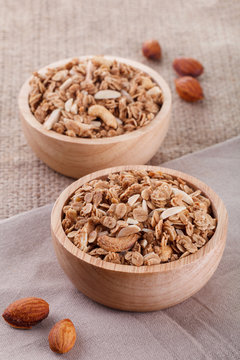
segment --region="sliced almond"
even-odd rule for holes
[[[61,111],[60,109],[56,109],[54,110],[53,110],[49,117],[45,122],[43,125],[43,127],[47,130],[53,129],[52,128],[53,126],[59,119]]]
[[[116,117],[116,122],[117,120],[118,125],[122,125],[123,123],[121,119],[120,121],[120,119]]]
[[[153,210],[152,210],[149,215],[149,216],[153,216],[153,215],[155,211],[158,212],[162,212],[168,209],[164,208],[157,208]]]
[[[84,225],[82,229],[82,230],[87,232],[88,236],[95,228],[95,227],[92,221],[90,220],[88,220]]]
[[[136,225],[130,225],[130,226],[123,228],[119,231],[118,236],[119,237],[124,237],[134,234],[139,233],[137,232],[141,231],[141,228]]]
[[[129,101],[129,102],[133,102],[133,99],[129,93],[123,89],[121,91],[122,95],[126,97]]]
[[[115,228],[111,230],[111,235],[116,234],[120,229],[128,226],[127,222],[123,220],[119,220],[118,219],[117,224]]]
[[[71,111],[71,113],[76,115],[78,112],[78,107],[76,103],[74,103],[71,107],[70,113]]]
[[[193,205],[193,201],[191,196],[190,196],[185,192],[183,191],[173,187],[172,190],[175,196],[176,195],[180,195],[178,194],[182,195],[182,200],[186,202],[187,204],[192,205]]]
[[[132,195],[130,198],[129,196],[128,203],[131,207],[132,206],[134,205],[140,196],[139,194],[134,194],[136,195]]]
[[[144,229],[140,230],[146,233],[154,232],[153,231],[153,230],[146,228],[142,228]]]
[[[62,71],[58,71],[52,78],[53,81],[63,81],[66,77],[68,74],[68,70],[60,70]]]
[[[85,84],[93,82],[92,81],[92,76],[94,68],[93,64],[91,60],[88,60],[86,68],[86,77],[84,81]]]
[[[117,91],[113,90],[101,90],[97,92],[94,96],[94,97],[96,100],[107,99],[115,99],[120,97],[121,95],[121,93]]]
[[[148,208],[146,200],[143,200],[142,203],[142,207],[144,211],[148,213]]]
[[[65,103],[65,110],[68,112],[70,112],[73,102],[73,98],[68,99]]]
[[[143,249],[145,249],[148,244],[147,240],[146,239],[142,239],[144,240],[139,241],[140,244]]]
[[[70,84],[71,86],[73,81],[72,78],[70,78],[68,79],[61,85],[59,89],[62,91],[66,90],[69,86],[70,88]]]
[[[129,250],[135,243],[138,239],[138,235],[136,234],[131,234],[131,235],[119,238],[110,237],[106,235],[100,236],[99,236],[97,240],[97,244],[103,249],[107,251],[116,252],[120,252]]]
[[[46,79],[47,75],[48,69],[44,68],[44,69],[38,71],[38,74],[44,79]]]
[[[184,206],[175,206],[177,207],[173,207],[166,210],[161,213],[160,218],[164,220],[165,219],[169,217],[177,214],[181,212],[187,208]]]
[[[160,94],[161,92],[160,88],[157,86],[155,86],[153,87],[147,91],[147,95],[150,95],[151,96]]]

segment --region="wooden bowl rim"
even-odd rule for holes
[[[32,76],[25,81],[20,90],[18,98],[18,103],[19,111],[25,121],[27,121],[29,125],[47,137],[69,143],[95,145],[112,144],[127,141],[125,140],[133,139],[143,134],[154,130],[154,129],[160,122],[164,120],[171,110],[172,98],[170,89],[166,81],[153,69],[136,61],[120,57],[106,55],[105,58],[111,60],[117,59],[117,61],[125,63],[143,71],[152,77],[155,82],[159,85],[163,93],[164,100],[161,109],[150,123],[144,127],[125,134],[112,137],[106,137],[97,139],[81,138],[75,138],[60,134],[52,130],[47,130],[43,128],[42,124],[40,124],[31,112],[28,102],[28,98],[30,90],[29,82],[32,78]],[[40,69],[39,71],[44,71],[45,69],[59,66],[71,61],[74,57],[63,59],[48,65]],[[88,56],[81,56],[75,57],[82,61],[93,57],[93,54]]]
[[[123,165],[125,166],[114,167],[101,170],[95,172],[87,175],[77,180],[71,184],[60,194],[53,207],[51,215],[51,230],[52,234],[67,251],[79,259],[93,266],[107,270],[127,273],[146,274],[165,272],[175,270],[193,263],[210,252],[222,241],[226,241],[223,236],[226,231],[228,222],[228,215],[222,200],[208,185],[194,177],[180,171],[168,168],[146,165]],[[217,226],[214,234],[210,240],[201,248],[195,253],[172,262],[156,265],[136,267],[137,266],[114,264],[94,257],[84,252],[75,246],[68,238],[64,232],[61,222],[62,214],[62,209],[68,199],[80,186],[89,181],[121,170],[146,170],[159,171],[181,178],[196,188],[199,188],[210,200],[214,214],[217,218]]]

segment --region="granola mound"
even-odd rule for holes
[[[73,137],[94,138],[111,137],[130,132],[147,125],[154,118],[161,108],[163,101],[162,91],[149,75],[133,67],[115,60],[109,60],[101,56],[97,56],[83,61],[76,58],[62,66],[47,69],[46,73],[35,72],[30,82],[31,90],[29,96],[29,106],[36,119],[48,130],[52,130],[58,133]]]
[[[63,211],[62,226],[67,236],[72,242],[76,246],[86,253],[109,262],[138,266],[159,264],[174,261],[198,251],[212,236],[215,232],[217,221],[213,214],[210,201],[198,189],[194,189],[181,179],[159,172],[133,170],[110,174],[106,179],[97,179],[83,185],[72,195]]]

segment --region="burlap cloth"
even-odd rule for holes
[[[150,163],[157,164],[206,147],[237,135],[240,131],[240,122],[237,116],[240,109],[240,102],[236,95],[240,93],[240,80],[239,55],[240,51],[239,32],[240,1],[194,0],[190,1],[162,0],[38,0],[5,1],[1,0],[0,5],[0,120],[1,124],[0,143],[0,218],[6,217],[53,201],[65,186],[73,180],[57,174],[36,158],[24,139],[18,117],[17,102],[17,95],[22,84],[32,71],[59,59],[78,55],[95,54],[107,54],[128,57],[150,65],[168,81],[173,93],[173,104],[172,123],[165,141]],[[205,100],[201,103],[192,105],[181,101],[175,93],[174,82],[175,75],[170,64],[176,56],[192,56],[200,60],[205,65],[205,74],[200,78],[205,94]],[[157,38],[162,45],[163,55],[162,63],[157,64],[145,60],[141,54],[141,43],[148,38]]]
[[[240,348],[240,289],[239,285],[240,263],[239,235],[240,231],[240,189],[239,185],[240,171],[240,137],[239,137],[198,153],[192,154],[170,162],[164,165],[186,172],[197,177],[209,185],[222,197],[229,215],[229,228],[226,248],[219,266],[212,278],[199,292],[184,302],[166,310],[149,313],[128,313],[109,309],[90,300],[74,288],[59,266],[51,243],[50,226],[50,214],[52,205],[48,205],[11,218],[0,221],[0,277],[1,311],[11,302],[21,297],[36,296],[44,298],[50,305],[50,313],[48,318],[31,330],[27,331],[13,329],[0,318],[0,360],[47,360],[60,358],[51,352],[48,346],[48,334],[54,323],[64,318],[70,318],[75,325],[77,333],[76,346],[63,358],[74,360],[179,360],[239,360]]]

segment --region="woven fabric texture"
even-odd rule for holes
[[[56,173],[38,160],[24,139],[18,116],[17,97],[21,85],[31,72],[58,59],[89,54],[109,54],[131,58],[151,66],[167,80],[173,93],[173,107],[171,127],[163,144],[150,163],[155,165],[222,141],[240,133],[240,123],[237,117],[240,107],[237,95],[240,91],[238,56],[240,52],[239,31],[240,1],[195,0],[185,2],[177,0],[87,0],[43,0],[35,1],[31,0],[9,1],[0,0],[0,84],[0,203],[0,219],[52,202],[57,196],[72,180]],[[200,80],[205,94],[205,100],[197,104],[188,104],[177,97],[174,87],[174,80],[176,76],[171,65],[174,58],[180,56],[195,57],[204,64],[205,71]],[[145,60],[141,53],[141,43],[148,38],[157,38],[162,46],[163,57],[159,64]]]

